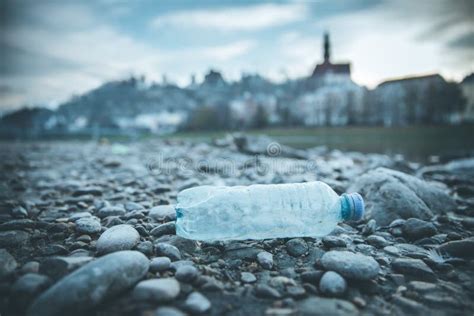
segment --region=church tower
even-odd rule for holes
[[[341,63],[333,64],[331,61],[331,49],[329,33],[325,31],[323,39],[323,54],[324,60],[321,64],[317,64],[310,78],[321,78],[327,76],[328,74],[331,76],[335,75],[339,77],[350,78],[350,63]]]
[[[327,32],[325,32],[324,37],[324,43],[323,47],[324,51],[324,63],[330,63],[330,48],[329,33]]]

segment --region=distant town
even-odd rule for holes
[[[226,81],[221,73],[211,69],[200,84],[193,79],[189,86],[182,88],[164,80],[160,83],[147,84],[144,77],[132,77],[125,80],[109,82],[83,95],[73,97],[55,110],[43,108],[24,108],[5,115],[0,119],[0,137],[5,138],[35,138],[74,135],[110,135],[150,133],[163,134],[183,130],[234,130],[257,129],[275,126],[343,126],[356,125],[393,126],[474,123],[474,74],[470,74],[460,82],[448,82],[439,74],[412,76],[384,81],[372,90],[351,81],[351,64],[333,62],[329,34],[324,34],[323,61],[316,65],[311,76],[276,84],[256,74],[243,74],[239,81],[232,82]]]

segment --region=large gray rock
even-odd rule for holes
[[[335,271],[347,278],[358,280],[367,280],[374,279],[378,275],[380,268],[379,264],[371,257],[360,254],[347,251],[330,251],[322,255],[321,262],[325,269]]]
[[[115,296],[132,286],[145,276],[149,267],[149,261],[146,256],[139,252],[135,251],[122,251],[107,255],[87,264],[59,281],[40,296],[32,305],[29,309],[27,314],[32,316],[53,315],[67,315],[84,313],[107,299]]]
[[[375,219],[379,225],[387,225],[394,220],[400,218],[418,218],[426,220],[430,219],[435,214],[440,214],[449,211],[456,207],[454,200],[441,187],[404,173],[386,168],[377,168],[366,173],[360,177],[348,188],[347,192],[359,192],[364,198],[366,206],[366,217]]]
[[[97,250],[99,254],[104,254],[122,250],[129,250],[133,248],[140,240],[140,236],[136,229],[129,225],[123,224],[121,225],[113,226],[105,231],[99,238],[96,245]]]

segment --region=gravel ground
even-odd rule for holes
[[[441,165],[426,166],[382,155],[351,152],[329,151],[322,147],[295,151],[266,138],[237,137],[217,140],[212,144],[159,140],[122,144],[82,142],[3,143],[0,155],[1,179],[0,186],[0,315],[358,315],[465,315],[474,313],[474,159],[457,160]],[[362,221],[341,223],[331,234],[323,238],[272,239],[259,241],[196,242],[175,236],[175,215],[173,205],[180,190],[203,184],[222,185],[247,185],[255,183],[289,183],[316,180],[327,182],[337,193],[358,191],[364,196],[367,207],[366,217]]]

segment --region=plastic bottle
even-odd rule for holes
[[[176,226],[176,234],[187,239],[202,240],[234,240],[297,237],[319,237],[329,234],[336,226],[338,222],[345,220],[358,220],[362,218],[364,211],[364,205],[362,197],[358,193],[344,194],[340,197],[325,183],[318,181],[313,182],[290,184],[279,184],[240,186],[227,187],[223,186],[203,186],[187,189],[180,192],[177,198],[176,213],[177,217]]]

